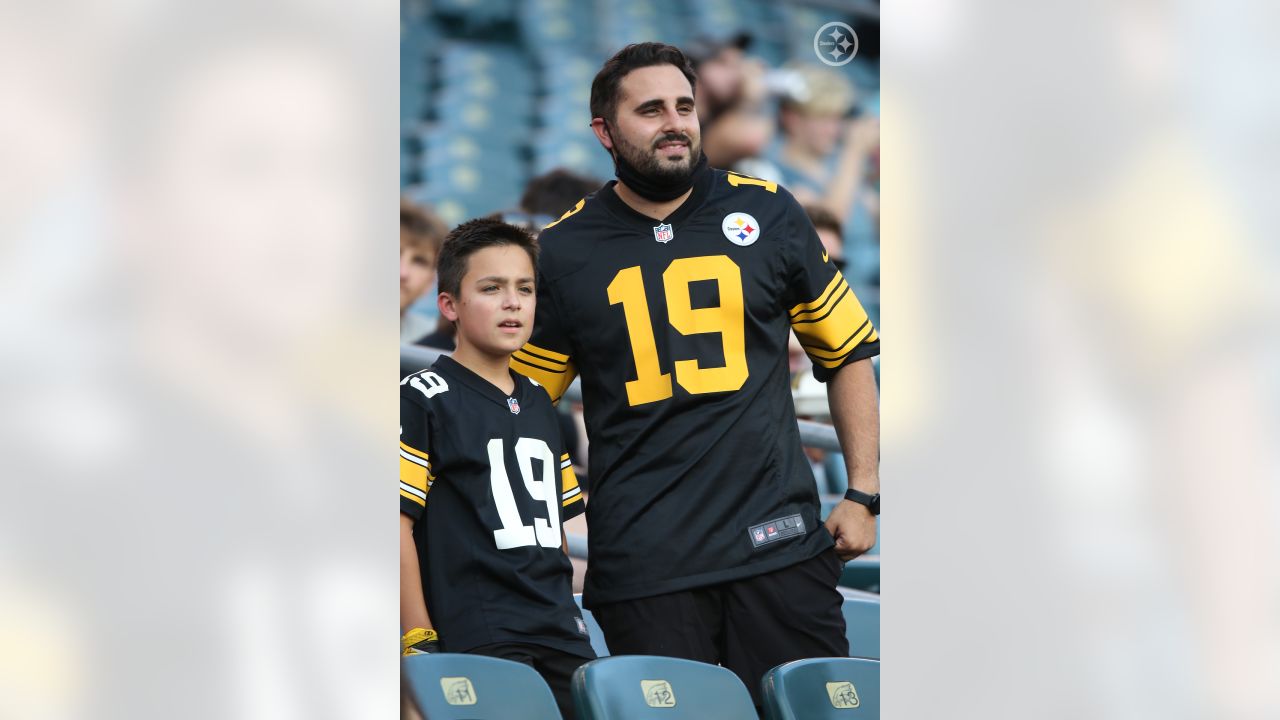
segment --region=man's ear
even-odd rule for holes
[[[437,305],[440,312],[445,318],[452,322],[457,322],[458,316],[455,299],[450,293],[444,292],[440,292],[437,298]]]
[[[613,151],[613,143],[610,130],[606,121],[602,118],[592,118],[591,127],[598,140],[606,150]]]

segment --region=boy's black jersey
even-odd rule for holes
[[[820,521],[815,482],[799,438],[789,381],[788,338],[792,328],[814,363],[816,378],[826,382],[840,366],[878,354],[878,337],[859,301],[828,257],[804,211],[785,189],[757,179],[713,169],[700,178],[681,207],[661,223],[634,211],[616,195],[613,181],[542,231],[536,324],[530,343],[514,355],[511,368],[538,380],[556,400],[576,375],[581,374],[592,480],[588,517],[590,556],[584,599],[588,606],[675,591],[770,572],[816,555],[833,543]]]
[[[582,512],[585,503],[559,434],[554,408],[546,393],[525,377],[513,374],[516,385],[511,397],[449,357],[441,357],[429,368],[401,380],[400,482],[401,512],[415,519],[414,533],[428,611],[444,652],[463,652],[484,645],[502,642],[536,643],[586,657],[593,657],[584,625],[572,596],[572,567],[562,548],[561,522]]]

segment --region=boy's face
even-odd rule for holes
[[[402,232],[400,251],[400,312],[402,316],[411,304],[427,290],[435,280],[436,273],[434,254],[419,244],[406,242]]]
[[[467,257],[467,267],[457,298],[441,292],[439,306],[443,315],[457,324],[457,337],[460,350],[464,343],[489,356],[508,356],[526,343],[532,332],[535,307],[534,267],[526,250],[514,245],[501,245],[483,248]]]

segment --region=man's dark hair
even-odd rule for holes
[[[628,45],[606,61],[593,80],[590,98],[590,111],[593,118],[600,117],[611,122],[615,119],[620,85],[623,78],[635,69],[665,64],[669,64],[678,68],[690,83],[691,89],[696,91],[696,75],[688,59],[680,49],[674,46],[655,42],[645,42]]]
[[[520,201],[521,208],[532,215],[545,215],[556,219],[574,206],[577,201],[599,189],[603,183],[592,178],[579,175],[562,168],[558,168],[530,180]]]
[[[486,247],[513,245],[523,248],[529,256],[533,267],[537,266],[538,248],[536,240],[530,233],[521,228],[490,218],[478,218],[461,224],[447,235],[442,245],[437,266],[439,291],[448,293],[456,298],[459,294],[463,277],[467,270],[469,256]]]

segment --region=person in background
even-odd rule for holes
[[[436,276],[436,262],[441,243],[446,233],[444,223],[430,210],[402,198],[400,208],[400,344],[415,343],[433,330],[430,319],[409,312],[410,306],[434,284]]]

